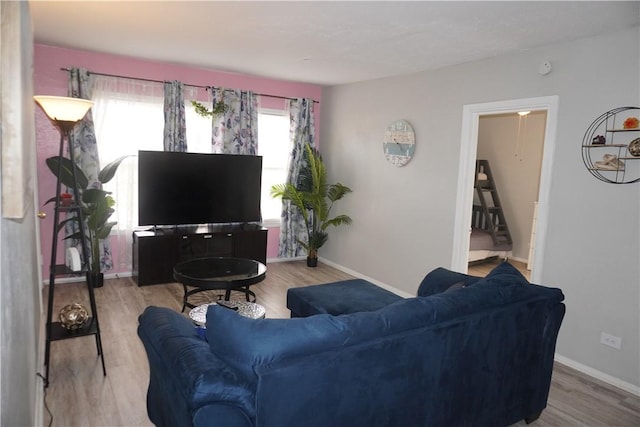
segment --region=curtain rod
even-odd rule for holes
[[[89,74],[91,74],[109,77],[123,78],[135,80],[151,82],[160,83],[165,83],[159,80],[142,78],[125,76],[112,74],[102,73],[95,72],[89,71]],[[283,96],[266,94],[260,93],[256,93],[256,95],[269,97],[273,98],[291,100],[296,98],[287,97]],[[212,88],[217,88],[213,86],[204,86],[184,83],[185,87],[186,86],[201,88],[208,90]],[[70,72],[72,70],[68,68],[61,68],[62,71]],[[313,102],[319,104],[319,101],[313,100]],[[230,91],[233,89],[224,89]]]

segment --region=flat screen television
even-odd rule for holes
[[[181,225],[227,223],[244,223],[261,221],[260,199],[261,195],[262,157],[246,155],[210,154],[152,151],[139,151],[138,164],[139,226]]]

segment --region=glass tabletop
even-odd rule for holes
[[[219,284],[228,285],[236,285],[241,286],[247,284],[254,283],[264,278],[267,268],[265,265],[255,260],[241,258],[225,257],[207,257],[205,258],[199,258],[181,262],[174,267],[174,278],[180,282],[197,286]]]

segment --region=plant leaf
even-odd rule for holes
[[[98,229],[95,236],[100,240],[104,239],[108,237],[110,233],[112,228],[118,223],[116,222],[110,222],[105,224],[99,229]]]
[[[351,224],[352,221],[350,217],[346,215],[339,215],[335,217],[324,222],[322,228],[323,230],[327,228],[329,226],[333,226],[346,225]]]
[[[73,187],[73,176],[71,160],[65,157],[53,156],[54,157],[47,158],[45,162],[52,173],[58,178],[58,172],[60,169],[60,180],[66,187]],[[82,170],[78,166],[75,168],[78,187],[81,191],[87,188],[88,184],[88,179]]]
[[[61,231],[65,227],[67,223],[75,222],[79,224],[79,218],[76,216],[69,216],[69,217],[59,222],[58,226],[57,227],[57,232]]]
[[[99,172],[98,179],[103,184],[108,182],[114,177],[117,170],[121,162],[130,155],[125,155],[113,161],[108,164]]]
[[[337,183],[330,186],[327,194],[330,201],[334,202],[343,198],[347,194],[353,192],[350,188],[345,186],[340,183]]]
[[[111,192],[100,189],[91,188],[86,190],[82,195],[82,199],[84,203],[98,203],[102,200],[106,198]]]

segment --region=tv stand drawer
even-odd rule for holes
[[[181,262],[189,259],[211,256],[233,256],[233,234],[229,233],[211,233],[207,234],[187,235],[181,236],[180,243],[179,258]]]

